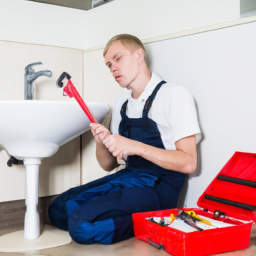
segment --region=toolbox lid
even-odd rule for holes
[[[198,200],[197,205],[202,208],[213,212],[217,210],[224,212],[228,216],[244,220],[252,220],[256,223],[256,154],[251,153],[235,152],[235,153],[222,169],[212,182],[210,184]]]

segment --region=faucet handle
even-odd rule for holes
[[[34,62],[36,63],[32,63],[26,66],[25,69],[25,74],[30,73],[28,72],[33,71],[32,66],[37,65],[41,65],[44,63],[40,62]]]

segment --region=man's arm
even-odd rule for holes
[[[118,167],[117,159],[111,154],[102,142],[96,142],[96,157],[101,167],[106,171],[111,171],[117,167]]]
[[[180,140],[175,143],[176,147],[176,150],[166,150],[157,148],[143,144],[141,146],[139,151],[139,155],[144,158],[148,160],[165,169],[176,171],[188,174],[195,172],[197,165],[196,136],[190,136]]]
[[[102,142],[103,139],[110,135],[110,131],[103,126],[99,124],[92,124],[90,125],[92,133],[96,141],[96,157],[101,167],[106,171],[111,171],[117,167],[118,167],[118,165],[116,157],[113,156]]]
[[[188,174],[195,172],[197,165],[196,139],[195,135],[191,136],[181,139],[175,143],[176,147],[176,150],[169,150],[161,149],[151,146],[144,144],[140,142],[125,138],[119,135],[111,135],[104,139],[103,143],[112,155],[118,159],[121,159],[125,154],[126,156],[133,155],[138,155],[154,163],[159,166],[168,170],[171,170]]]

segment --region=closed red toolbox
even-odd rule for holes
[[[164,227],[146,219],[150,217],[168,217],[171,213],[177,216],[177,209],[137,213],[133,214],[133,218],[134,232],[136,237],[160,249],[164,249],[168,253],[174,256],[197,256],[212,255],[225,252],[249,248],[250,236],[252,225],[256,219],[256,154],[248,153],[236,152],[226,164],[198,200],[197,205],[202,208],[182,209],[186,211],[193,210],[197,214],[217,220],[225,220],[235,225],[229,227],[225,227],[187,233],[168,226]],[[226,218],[214,218],[214,212],[217,210],[225,213]]]

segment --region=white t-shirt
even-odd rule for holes
[[[200,130],[197,117],[197,114],[193,98],[189,91],[182,86],[171,83],[164,83],[157,93],[149,112],[147,116],[156,123],[162,139],[165,149],[170,150],[176,150],[175,142],[183,138],[193,135],[197,135],[197,141],[200,141]],[[133,99],[131,95],[132,91],[127,89],[122,95],[118,97],[114,105],[113,110],[110,128],[111,134],[119,134],[119,126],[121,119],[120,111],[124,102],[128,99],[128,102],[126,110],[126,115],[130,118],[141,118],[143,109],[146,101],[153,91],[159,82],[163,80],[156,72],[152,72],[152,76],[143,92],[138,99]]]

